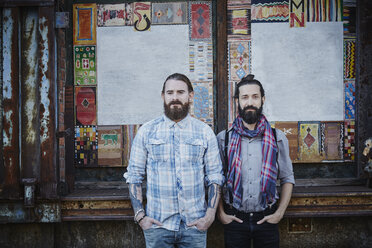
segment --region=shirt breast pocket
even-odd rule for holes
[[[200,162],[202,165],[204,153],[206,148],[204,144],[203,140],[199,139],[191,139],[193,138],[185,140],[184,144],[184,155],[186,160],[195,163]]]
[[[165,140],[161,139],[149,139],[148,154],[149,158],[150,158],[155,161],[169,161],[170,159],[170,145]]]

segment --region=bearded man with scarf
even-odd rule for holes
[[[282,219],[291,197],[294,181],[293,169],[289,154],[288,141],[283,132],[279,130],[273,130],[266,118],[262,113],[263,105],[265,101],[265,93],[261,83],[250,73],[236,85],[234,97],[239,113],[230,129],[222,131],[217,135],[221,158],[224,163],[226,182],[222,191],[223,196],[220,201],[217,216],[224,226],[225,247],[233,248],[251,247],[251,242],[256,248],[263,247],[279,247],[279,238],[278,223]],[[277,179],[281,185],[280,199],[276,187]]]

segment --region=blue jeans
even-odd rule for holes
[[[224,230],[225,248],[250,248],[252,239],[254,248],[279,248],[279,235],[278,224],[272,224],[265,222],[261,224],[257,224],[257,221],[261,220],[266,215],[274,213],[277,208],[263,211],[265,212],[247,213],[238,212],[235,210],[227,209],[230,207],[225,207],[225,212],[228,214],[235,214],[239,218],[243,220],[243,223],[239,223],[234,221],[224,226]]]
[[[190,228],[186,230],[183,223],[181,223],[179,231],[172,231],[162,228],[152,228],[144,230],[144,234],[147,248],[176,248],[174,247],[181,248],[206,248],[206,243],[207,231],[200,231],[195,228]]]

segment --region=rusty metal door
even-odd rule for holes
[[[55,48],[54,5],[49,6],[5,7],[0,9],[1,24],[0,31],[1,49],[0,66],[0,132],[1,136],[0,163],[0,199],[21,199],[25,196],[24,185],[31,185],[34,192],[35,199],[58,199],[57,189],[58,169],[56,157],[57,152],[56,139],[56,97]]]

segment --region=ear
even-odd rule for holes
[[[164,102],[164,93],[162,91],[161,96],[161,97]]]
[[[194,92],[193,91],[189,93],[189,102],[192,102],[194,97]]]
[[[264,104],[265,100],[265,96],[263,96],[262,99],[262,104]]]

